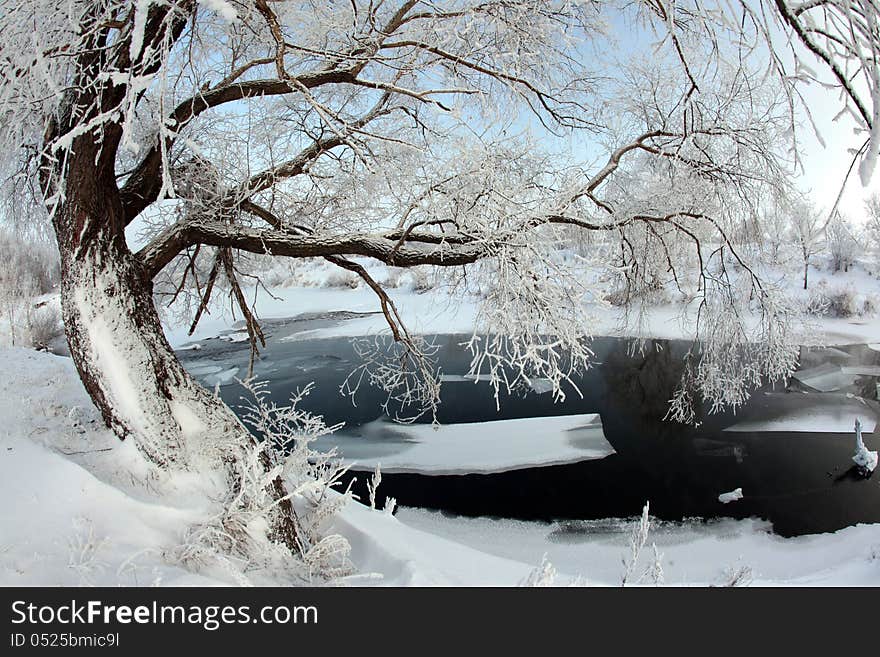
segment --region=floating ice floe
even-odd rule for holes
[[[599,415],[593,414],[527,418],[485,422],[441,425],[395,425],[385,421],[377,421],[363,427],[364,438],[348,439],[348,443],[360,442],[357,459],[347,458],[345,445],[340,446],[344,461],[359,470],[372,469],[379,464],[383,472],[435,474],[482,474],[600,459],[616,452],[605,437]],[[402,448],[390,453],[383,441]]]
[[[234,381],[235,376],[238,374],[239,368],[237,367],[233,367],[220,371],[221,372],[212,373],[204,377],[204,381],[209,385],[226,385]]]
[[[820,395],[781,395],[789,398],[783,402],[790,408],[774,417],[742,421],[725,428],[726,432],[775,432],[798,433],[837,433],[850,434],[852,430],[852,418],[859,414],[865,419],[862,427],[863,433],[874,433],[876,425],[876,419],[862,401],[856,398],[847,398],[843,396],[831,396],[827,399],[819,399]],[[798,407],[790,407],[796,402]]]
[[[491,375],[487,374],[443,374],[439,377],[441,382],[468,382],[472,383],[481,382],[490,382],[492,379]]]
[[[207,376],[220,373],[224,370],[223,366],[212,364],[201,364],[183,363],[187,370],[191,375],[199,377],[203,376]]]
[[[794,374],[792,378],[820,392],[832,392],[854,384],[857,378],[865,376],[880,377],[880,366],[858,365],[851,366],[845,365],[826,364],[799,371]]]
[[[739,500],[743,498],[743,494],[741,486],[732,491],[723,493],[718,496],[719,502],[725,504]]]
[[[531,379],[530,386],[533,391],[538,394],[545,394],[554,390],[554,384],[550,379],[542,378]]]
[[[472,383],[483,382],[491,382],[492,376],[488,374],[443,374],[439,377],[441,382],[468,382]],[[554,384],[550,379],[542,378],[533,378],[528,383],[528,387],[535,393],[540,395],[554,391]]]
[[[245,331],[239,331],[235,332],[231,332],[223,334],[218,336],[219,339],[223,341],[236,343],[241,342],[246,342],[249,338],[249,334]]]

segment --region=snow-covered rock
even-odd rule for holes
[[[743,495],[742,488],[738,487],[732,491],[723,493],[718,496],[719,502],[726,504],[742,499]]]
[[[874,471],[878,462],[878,452],[868,450],[863,441],[862,434],[862,429],[860,419],[856,418],[854,426],[856,437],[856,451],[852,459],[857,466],[868,474]]]

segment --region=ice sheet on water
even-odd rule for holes
[[[373,469],[378,463],[383,472],[412,472],[430,474],[488,473],[600,459],[613,454],[615,450],[605,437],[598,413],[576,415],[526,418],[475,423],[448,424],[435,427],[429,424],[399,425],[380,420],[362,427],[360,439],[348,439],[340,445],[343,457],[357,469]],[[356,457],[346,446],[359,441]]]
[[[493,379],[490,375],[484,374],[443,374],[439,377],[441,382],[467,382],[471,383],[482,382],[489,382]]]
[[[857,416],[861,420],[863,433],[873,433],[876,425],[876,414],[864,401],[854,397],[846,397],[842,395],[788,395],[790,402],[797,402],[798,406],[790,408],[776,417],[758,420],[746,420],[738,422],[724,429],[729,432],[783,432],[806,433],[839,433],[852,434],[854,421]]]
[[[852,385],[861,377],[880,377],[880,367],[868,365],[855,365],[851,366],[831,364],[825,364],[819,366],[799,371],[794,374],[793,378],[810,387],[821,392],[837,391]]]
[[[551,380],[542,378],[532,379],[530,386],[533,391],[538,394],[545,394],[551,392],[554,388],[553,382]]]
[[[222,386],[232,383],[239,371],[239,367],[232,367],[216,373],[212,373],[204,378],[205,383],[212,386],[218,384]]]
[[[190,374],[197,377],[201,377],[219,373],[223,371],[223,367],[219,365],[207,364],[192,364],[186,362],[182,363]]]

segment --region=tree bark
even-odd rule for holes
[[[63,184],[65,194],[62,206],[55,212],[54,223],[62,269],[61,306],[70,353],[85,388],[102,415],[105,422],[122,440],[132,440],[147,459],[163,469],[218,474],[226,493],[237,490],[241,483],[234,467],[255,439],[221,400],[197,383],[182,367],[166,339],[152,297],[152,283],[142,264],[127,246],[124,233],[125,220],[120,195],[110,164],[102,167],[96,146],[90,149],[85,138],[70,155]],[[297,550],[296,523],[283,483],[277,479],[271,484],[270,496],[278,503],[271,519],[274,538]],[[271,465],[264,452],[263,464],[267,472]]]

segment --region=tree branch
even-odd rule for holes
[[[489,252],[485,243],[452,244],[444,240],[431,248],[410,245],[396,248],[398,242],[389,235],[356,233],[347,235],[305,235],[273,230],[260,230],[229,225],[218,221],[179,222],[161,234],[137,254],[144,266],[146,275],[152,277],[188,246],[200,243],[205,245],[234,248],[252,253],[291,257],[315,257],[355,255],[370,257],[390,265],[405,267],[420,265],[454,266],[470,264],[486,256]]]
[[[252,97],[275,96],[299,92],[301,88],[310,89],[326,84],[350,81],[352,77],[350,71],[332,70],[307,73],[294,77],[295,82],[273,79],[254,80],[230,84],[197,94],[181,102],[169,116],[169,125],[176,135],[195,118],[207,110],[224,104]],[[121,191],[126,223],[130,222],[156,200],[162,187],[162,146],[157,143],[149,151],[130,175]],[[171,144],[166,142],[166,149]]]

